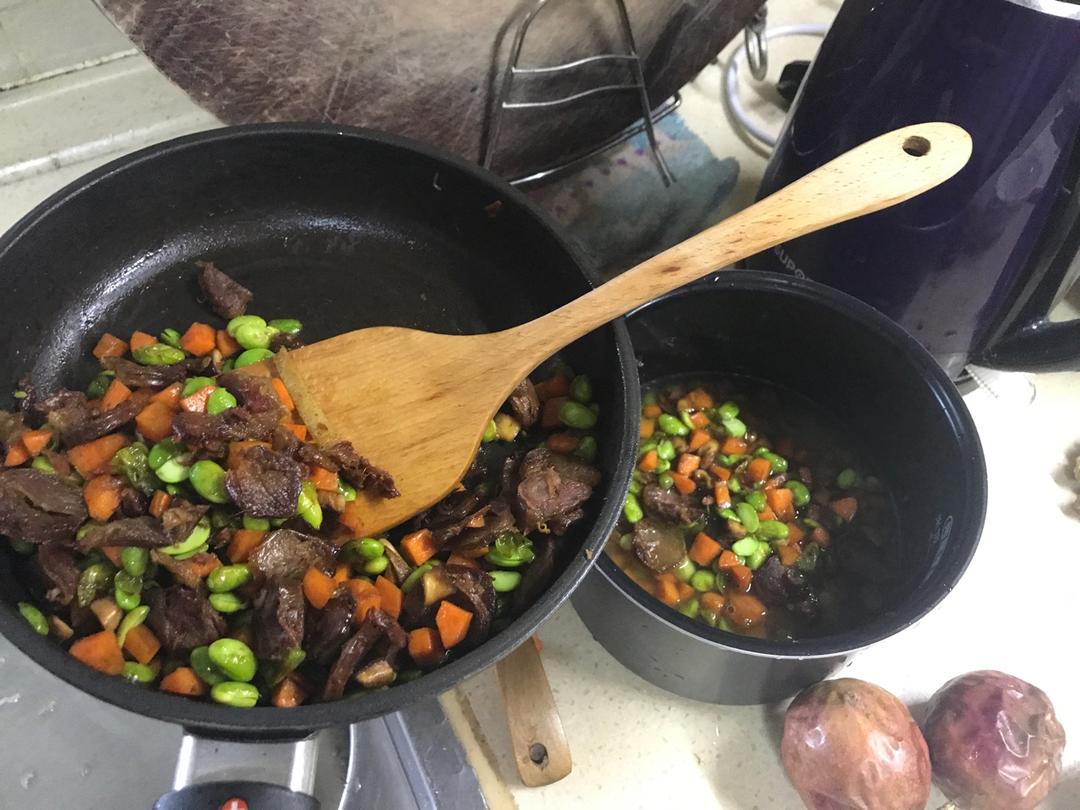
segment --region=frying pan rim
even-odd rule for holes
[[[52,638],[38,636],[14,609],[0,611],[0,633],[35,663],[86,694],[127,711],[182,726],[203,735],[228,739],[300,739],[322,728],[359,722],[388,714],[418,700],[436,697],[495,664],[536,632],[537,628],[567,601],[595,563],[618,516],[632,470],[631,453],[621,452],[604,488],[593,495],[601,500],[598,513],[579,550],[551,586],[509,626],[468,654],[413,681],[387,690],[325,703],[313,703],[286,710],[270,707],[240,709],[144,689],[95,671],[72,659]],[[34,207],[0,236],[0,266],[11,247],[33,235],[35,226],[102,182],[176,153],[229,141],[268,138],[348,138],[361,147],[372,143],[421,155],[439,166],[459,171],[471,182],[490,189],[494,198],[519,207],[575,266],[588,288],[595,287],[583,257],[558,230],[553,220],[524,194],[496,175],[438,148],[402,136],[361,128],[326,124],[289,122],[230,126],[185,135],[123,155],[75,179]],[[629,448],[636,439],[639,389],[632,347],[622,317],[604,327],[613,342],[616,383],[612,398],[623,403],[624,417],[617,431],[620,448]]]

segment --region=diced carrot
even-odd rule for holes
[[[717,465],[715,465],[710,468],[710,473],[724,483],[729,480],[732,474],[730,469]]]
[[[114,455],[128,443],[125,437],[117,432],[74,447],[68,451],[68,458],[79,474],[85,478],[89,478],[100,472],[106,472]]]
[[[138,430],[148,441],[157,442],[161,441],[170,435],[172,425],[173,411],[167,406],[159,402],[151,402],[136,415],[136,426]]]
[[[687,583],[676,580],[676,586],[678,598],[680,604],[691,598],[695,593],[694,588]]]
[[[180,382],[172,384],[153,395],[150,401],[160,403],[166,406],[172,411],[178,411],[180,407],[180,403],[183,386]]]
[[[221,354],[223,358],[227,358],[239,352],[242,348],[238,342],[224,330],[218,329],[215,334],[215,343],[216,347]]]
[[[289,422],[282,422],[281,426],[292,432],[299,441],[306,441],[308,437],[308,430],[306,425]]]
[[[295,410],[295,404],[293,399],[286,387],[283,381],[279,378],[273,376],[271,383],[283,407],[290,412]]]
[[[361,499],[358,498],[345,504],[345,510],[338,515],[338,521],[352,532],[352,537],[364,537],[363,530],[365,524],[364,505]]]
[[[156,338],[151,335],[141,331],[135,331],[130,338],[130,350],[133,352],[144,347],[158,342]]]
[[[763,482],[768,478],[771,471],[771,462],[765,458],[755,458],[750,461],[747,469],[749,477],[754,481],[759,482]]]
[[[718,569],[722,571],[728,571],[739,565],[738,557],[731,551],[726,549],[720,553],[717,564]]]
[[[757,513],[760,521],[769,520],[776,520],[776,515],[770,507],[766,506],[766,508],[760,512]]]
[[[714,497],[716,508],[721,509],[730,508],[732,503],[729,488],[726,483],[716,483],[714,486]]]
[[[99,340],[92,352],[95,357],[99,359],[107,357],[121,357],[128,352],[128,344],[124,341],[106,332]]]
[[[679,492],[685,495],[689,494],[695,491],[696,485],[689,477],[677,472],[672,472],[670,474],[676,488]]]
[[[366,598],[379,595],[378,588],[366,579],[358,578],[351,578],[344,583],[346,587],[354,598],[358,603]]]
[[[788,544],[799,544],[805,539],[806,533],[798,524],[792,521],[790,521],[786,524],[789,530],[788,539]]]
[[[678,603],[679,599],[675,576],[669,573],[664,573],[656,576],[656,586],[655,590],[657,598],[665,604],[671,607],[675,607]]]
[[[638,464],[638,469],[645,472],[651,472],[657,468],[659,461],[658,453],[654,450],[648,450],[642,457]]]
[[[454,552],[449,555],[447,561],[447,565],[461,565],[472,568],[477,569],[479,568],[475,560],[460,553]]]
[[[725,600],[723,594],[712,591],[701,594],[700,601],[701,609],[711,612],[715,617],[719,618],[725,604]]]
[[[191,324],[180,340],[181,347],[195,356],[204,356],[210,354],[216,347],[216,334],[214,329],[207,324],[196,322]]]
[[[206,685],[196,674],[191,667],[178,667],[161,680],[159,688],[164,691],[179,695],[192,697],[203,696],[206,692]]]
[[[180,410],[191,413],[206,413],[209,396],[218,388],[213,385],[208,385],[183,398],[179,402]]]
[[[267,442],[248,440],[230,442],[227,457],[227,467],[232,470],[240,464],[241,457],[250,447],[261,446],[268,449],[272,446]]]
[[[121,381],[115,377],[111,382],[101,400],[101,406],[103,410],[110,410],[125,401],[131,397],[131,390]]]
[[[147,664],[152,660],[159,650],[161,645],[155,634],[143,623],[129,630],[125,637],[123,648],[140,663]]]
[[[767,502],[775,514],[777,519],[783,521],[789,521],[794,520],[795,516],[794,499],[793,492],[785,488],[782,487],[766,491]]]
[[[656,423],[655,419],[647,418],[642,418],[640,422],[639,433],[639,438],[644,439],[649,439],[655,434]]]
[[[308,697],[308,692],[298,675],[290,673],[272,689],[271,704],[277,708],[294,708],[304,703]]]
[[[362,622],[371,610],[381,609],[381,597],[379,593],[374,591],[364,595],[356,600],[356,608],[354,616],[357,622]]]
[[[714,403],[712,396],[701,388],[697,388],[687,393],[687,398],[691,406],[699,411],[713,407]]]
[[[748,566],[737,564],[728,571],[730,577],[734,580],[735,584],[739,590],[744,591],[749,589],[752,579],[752,572]]]
[[[854,519],[858,507],[858,503],[855,497],[849,496],[835,500],[830,503],[830,509],[844,521],[849,522]]]
[[[801,551],[798,545],[789,543],[785,545],[781,545],[776,548],[776,552],[781,563],[787,566],[791,566],[798,560],[801,555]]]
[[[707,443],[711,439],[709,434],[706,430],[696,429],[691,434],[689,446],[692,451],[698,449]]]
[[[150,501],[148,509],[149,514],[154,517],[160,518],[171,502],[171,496],[163,490],[156,490],[153,494]]]
[[[332,577],[336,584],[340,584],[346,581],[351,573],[349,565],[342,563],[335,566],[335,571]]]
[[[103,546],[100,550],[115,566],[120,567],[122,564],[122,547],[118,546]]]
[[[574,451],[577,447],[579,443],[579,438],[569,433],[557,433],[549,436],[546,442],[549,449],[553,452],[561,454],[568,454]]]
[[[541,427],[549,429],[559,427],[562,423],[559,415],[561,407],[567,400],[566,396],[550,398],[544,402],[541,419]]]
[[[106,474],[96,476],[88,480],[84,486],[83,493],[89,515],[92,519],[101,522],[108,521],[120,505],[120,499],[121,483],[118,477]]]
[[[315,489],[334,492],[338,491],[338,474],[321,467],[313,465],[310,469],[310,477],[316,488]]]
[[[690,415],[691,424],[697,429],[701,430],[705,428],[709,425],[709,419],[703,412],[698,411]]]
[[[689,558],[699,566],[708,566],[723,550],[721,545],[703,532],[699,532],[695,537],[694,541],[688,553]]]
[[[338,583],[332,578],[315,567],[311,567],[305,572],[302,583],[303,592],[309,603],[321,610],[330,599]]]
[[[542,402],[554,398],[567,396],[569,392],[569,380],[565,375],[558,373],[548,379],[534,385],[538,397]]]
[[[232,563],[246,562],[251,554],[264,539],[266,532],[258,530],[239,529],[234,532],[227,549],[227,556]]]
[[[473,614],[466,610],[444,599],[440,605],[436,614],[435,620],[442,646],[446,649],[450,649],[463,641],[466,637]]]
[[[438,546],[435,542],[431,531],[425,528],[406,535],[401,541],[400,545],[403,555],[415,566],[419,566],[431,558],[438,550]]]
[[[46,427],[41,429],[26,431],[20,435],[20,440],[24,448],[29,452],[32,457],[36,457],[45,449],[52,437],[52,431]]]
[[[726,595],[725,616],[736,628],[750,628],[762,622],[766,616],[767,610],[765,606],[758,598],[747,593],[730,592]]]
[[[816,527],[811,533],[810,537],[811,541],[823,546],[827,546],[830,541],[830,533],[823,527]]]
[[[444,654],[444,650],[438,634],[434,629],[427,627],[422,627],[409,632],[408,649],[410,655],[417,664],[421,666],[432,667],[440,663]]]
[[[12,467],[18,466],[30,460],[31,455],[28,449],[23,445],[21,441],[13,441],[8,448],[3,466]]]
[[[744,440],[735,438],[730,436],[725,439],[720,448],[720,452],[726,455],[745,454],[748,448],[747,444]]]
[[[381,598],[381,609],[395,619],[397,619],[401,612],[403,600],[403,594],[399,587],[385,577],[380,575],[375,580],[375,587]]]
[[[78,660],[96,670],[111,675],[120,675],[124,665],[124,657],[114,633],[104,630],[74,641],[68,652]]]
[[[187,569],[197,578],[204,578],[216,569],[223,565],[216,554],[207,552],[197,554],[183,562]]]
[[[662,407],[655,403],[644,406],[642,410],[642,415],[645,417],[654,419],[663,413]]]
[[[786,475],[779,475],[771,478],[766,481],[764,488],[766,491],[780,487],[786,482]]]
[[[679,456],[676,467],[676,471],[680,474],[685,476],[689,476],[698,469],[700,465],[701,457],[691,453],[684,453]]]

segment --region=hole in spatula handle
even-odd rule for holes
[[[903,151],[907,154],[916,157],[922,157],[929,153],[931,148],[931,144],[929,140],[921,136],[909,136],[904,141],[902,145]]]

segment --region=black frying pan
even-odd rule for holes
[[[589,290],[589,282],[567,246],[525,197],[486,172],[423,146],[386,135],[308,125],[267,125],[216,130],[161,144],[113,162],[68,186],[35,209],[0,239],[0,277],[4,290],[0,334],[0,379],[11,386],[27,372],[40,387],[85,386],[95,367],[89,351],[104,330],[124,335],[139,327],[153,331],[206,319],[210,313],[199,302],[193,261],[209,258],[255,292],[254,312],[302,319],[307,341],[378,323],[454,333],[498,331],[540,315]],[[0,554],[0,631],[36,662],[80,689],[117,706],[209,734],[252,739],[285,738],[378,716],[440,693],[490,665],[519,645],[566,599],[598,553],[617,516],[629,476],[638,405],[637,382],[625,328],[617,321],[565,350],[566,360],[593,378],[602,410],[599,438],[604,483],[591,502],[589,516],[562,542],[556,582],[505,631],[456,661],[404,686],[334,702],[282,710],[271,708],[238,709],[176,697],[98,674],[70,658],[55,641],[36,636],[13,607],[26,594],[13,574],[11,551]]]

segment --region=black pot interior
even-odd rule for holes
[[[642,602],[681,629],[723,646],[778,656],[826,655],[854,650],[901,629],[925,614],[953,587],[973,554],[982,526],[986,495],[985,468],[976,430],[953,385],[925,351],[901,329],[865,304],[821,285],[769,273],[729,271],[639,310],[627,320],[643,383],[672,375],[739,375],[763,380],[801,394],[853,434],[893,494],[898,511],[902,565],[894,573],[898,598],[854,629],[840,634],[787,642],[758,640],[729,634],[690,620],[644,593],[604,555],[600,568],[629,597]]]
[[[4,318],[0,320],[0,379],[11,385],[28,373],[36,386],[84,388],[95,368],[90,350],[101,333],[183,329],[194,320],[214,320],[197,299],[194,260],[209,259],[254,291],[253,313],[302,319],[307,342],[370,325],[397,325],[450,333],[493,332],[536,317],[589,290],[588,282],[566,246],[521,195],[475,168],[394,138],[316,127],[269,126],[223,130],[174,141],[121,160],[75,183],[32,212],[0,242],[0,276],[6,288]],[[13,571],[7,543],[0,563],[0,631],[43,666],[96,696],[142,713],[222,734],[290,733],[377,716],[423,696],[438,694],[511,650],[568,596],[613,525],[629,470],[629,446],[636,403],[624,329],[620,323],[583,338],[562,355],[575,369],[591,374],[603,412],[598,435],[606,484],[591,503],[589,515],[561,542],[560,577],[538,602],[504,632],[457,661],[405,686],[336,703],[282,710],[239,710],[172,697],[101,676],[71,660],[54,642],[34,636],[13,607],[25,594]]]

